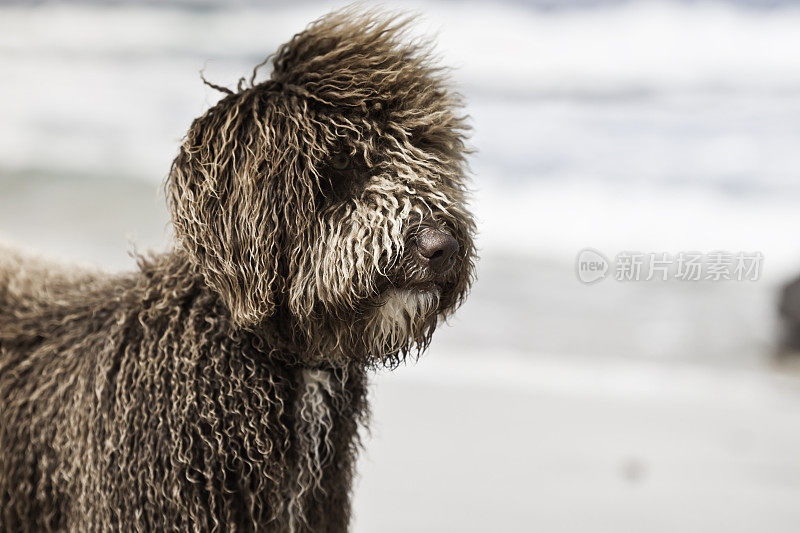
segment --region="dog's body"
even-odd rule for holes
[[[426,347],[436,324],[465,297],[472,275],[474,226],[465,206],[463,121],[452,113],[459,104],[418,45],[401,45],[397,39],[405,24],[344,11],[321,19],[278,50],[271,80],[232,92],[193,124],[166,183],[178,244],[173,252],[141,260],[138,273],[115,276],[48,265],[1,248],[0,269],[0,530],[161,531],[213,530],[343,531],[350,520],[349,498],[360,425],[368,416],[365,396],[367,368],[399,363],[409,351]]]
[[[70,273],[17,259],[13,268],[22,269],[17,276],[5,261],[0,324],[1,357],[0,456],[2,531],[64,529],[78,532],[101,528],[144,531],[230,529],[252,530],[271,523],[316,531],[343,530],[348,518],[347,501],[355,448],[356,426],[364,415],[364,369],[357,366],[311,369],[283,361],[280,353],[266,352],[253,335],[232,327],[222,304],[184,258],[169,255],[143,264],[141,274],[117,277],[83,274],[75,284]],[[28,277],[30,271],[49,276]]]

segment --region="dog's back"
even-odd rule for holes
[[[82,300],[80,295],[102,281],[106,276],[100,272],[48,260],[6,245],[0,245],[0,359],[11,350],[19,352],[32,349],[47,338],[50,333],[48,324],[59,320],[59,316],[68,313],[71,303]]]
[[[102,277],[102,273],[78,269],[73,266],[47,260],[21,251],[8,245],[0,244],[0,315],[13,315],[19,313],[28,313],[37,308],[45,307],[55,299],[78,288],[82,284]]]

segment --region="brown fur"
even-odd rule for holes
[[[448,90],[444,72],[432,65],[425,42],[403,43],[407,20],[345,9],[318,20],[278,50],[269,80],[241,84],[192,124],[165,185],[178,242],[172,253],[141,259],[138,272],[115,276],[46,264],[9,250],[0,250],[0,530],[139,531],[343,531],[350,520],[349,497],[360,426],[367,419],[366,372],[369,367],[394,365],[427,346],[434,329],[465,297],[471,281],[474,256],[472,219],[466,210],[464,126],[458,96]],[[451,233],[461,246],[455,268],[436,277],[415,256],[415,234],[429,226]],[[435,281],[438,291],[412,291],[416,284]]]

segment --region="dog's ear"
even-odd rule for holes
[[[256,324],[273,313],[285,289],[280,250],[285,244],[286,228],[297,215],[291,213],[292,205],[298,206],[296,199],[288,198],[286,185],[287,161],[292,162],[291,147],[277,144],[286,141],[275,100],[268,92],[251,89],[227,96],[192,124],[167,180],[166,189],[176,236],[180,246],[200,269],[208,285],[220,295],[229,309],[234,325],[247,327]]]

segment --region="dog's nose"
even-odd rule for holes
[[[429,268],[436,272],[442,272],[446,270],[451,266],[456,254],[459,250],[459,245],[455,238],[448,233],[434,229],[426,229],[417,236],[417,247],[420,254],[427,262]]]

